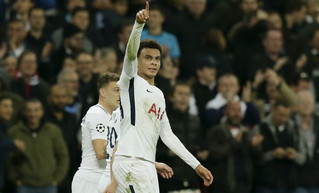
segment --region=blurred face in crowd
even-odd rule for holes
[[[282,33],[280,31],[276,30],[268,30],[266,36],[263,41],[263,45],[266,53],[277,54],[279,54],[282,48]]]
[[[76,64],[75,60],[71,59],[73,58],[68,57],[64,59],[63,64],[63,69],[67,69],[65,68],[76,70]]]
[[[238,79],[233,75],[229,75],[225,76],[222,76],[219,80],[218,89],[219,93],[221,93],[224,98],[234,97],[239,91],[239,86]]]
[[[34,9],[30,15],[29,21],[31,26],[31,29],[40,30],[42,30],[44,28],[45,24],[45,18],[44,11],[41,9],[35,9],[35,11]]]
[[[268,82],[267,81],[266,88],[266,92],[269,99],[277,99],[279,94],[277,87],[274,83]]]
[[[80,78],[84,78],[87,77],[92,74],[93,62],[93,58],[90,54],[86,53],[81,53],[83,54],[78,55],[76,59],[77,67],[77,71],[79,74]]]
[[[89,12],[87,11],[80,11],[78,12],[72,17],[71,22],[79,28],[84,31],[88,28],[89,24]]]
[[[150,10],[150,18],[148,22],[148,27],[152,29],[153,28],[155,28],[159,26],[162,26],[163,23],[165,18],[164,17],[164,16],[161,12],[161,11],[154,9],[155,10]]]
[[[107,71],[111,72],[115,72],[117,69],[117,56],[115,51],[113,50],[107,50],[109,51],[105,51],[104,55],[101,58],[99,63],[97,67],[98,72],[101,74],[105,73]]]
[[[213,67],[204,66],[203,68],[197,70],[197,74],[200,82],[201,81],[202,81],[206,83],[212,83],[216,81],[216,69]]]
[[[44,114],[43,108],[41,102],[35,102],[31,101],[33,102],[27,102],[26,104],[25,111],[25,115],[27,119],[29,125],[36,125],[40,124],[42,118]]]
[[[319,30],[316,30],[312,39],[312,46],[319,51]]]
[[[65,87],[69,95],[70,96],[72,97],[76,97],[78,95],[79,83],[79,78],[78,74],[74,71],[75,72],[71,72],[67,74],[66,74],[63,80],[63,84]]]
[[[107,104],[110,108],[114,110],[118,108],[120,104],[120,88],[118,86],[116,81],[112,81],[107,84],[104,85],[100,90],[100,96],[102,95],[104,99],[106,99]]]
[[[49,97],[49,102],[53,108],[54,111],[62,112],[67,104],[68,102],[68,96],[66,88],[63,88],[65,87],[55,85],[55,86],[52,87],[51,90]]]
[[[256,0],[242,0],[241,4],[241,8],[244,13],[247,13],[255,11],[258,9],[258,1]]]
[[[308,13],[311,15],[316,15],[318,13],[319,5],[319,1],[317,0],[309,0],[307,1],[307,5]]]
[[[17,66],[17,59],[15,57],[11,56],[7,56],[4,60],[3,63],[3,67],[5,71],[8,75],[13,77],[15,73]]]
[[[206,0],[189,0],[188,5],[188,9],[191,14],[196,18],[202,17],[201,16],[204,12],[206,8]]]
[[[120,41],[121,42],[126,46],[128,42],[131,32],[133,28],[133,25],[126,25],[128,26],[124,26],[123,31],[118,34],[118,37]]]
[[[305,20],[307,16],[307,8],[305,4],[304,6],[302,6],[300,10],[294,12],[295,23],[300,24],[302,24]]]
[[[173,96],[172,97],[172,101],[175,109],[176,109],[182,112],[186,112],[188,110],[190,97],[191,95],[191,89],[189,86],[185,85],[177,85],[174,90]]]
[[[272,117],[272,121],[275,126],[278,126],[286,124],[290,117],[291,111],[292,110],[288,107],[286,107],[284,106],[280,105],[276,107],[273,107],[272,112],[273,116]]]
[[[240,102],[228,102],[224,113],[227,118],[227,122],[232,125],[239,125],[241,124],[242,116],[241,111],[241,107]]]
[[[117,13],[121,15],[126,15],[126,14],[128,10],[128,0],[118,0],[114,3],[113,7],[116,13]]]
[[[145,48],[143,49],[142,49],[139,56],[138,57],[138,74],[145,79],[150,79],[154,78],[157,74],[160,68],[161,64],[161,54],[159,50],[157,49],[149,48]]]
[[[311,115],[313,112],[315,107],[315,103],[313,95],[310,93],[312,92],[306,91],[305,90],[300,92],[297,95],[297,99],[296,110],[299,115],[304,116]]]
[[[269,14],[267,19],[268,23],[269,29],[274,29],[281,30],[282,28],[282,20],[279,14],[274,12],[275,13],[271,13]]]
[[[33,2],[32,4],[31,0],[16,0],[16,1],[13,7],[15,11],[16,10],[19,13],[23,13],[28,12],[28,10],[33,6]]]
[[[82,48],[82,41],[84,37],[84,34],[82,33],[78,33],[76,34],[75,34],[69,38],[66,39],[67,46],[72,50],[75,51],[81,50]]]
[[[6,121],[12,120],[11,119],[13,113],[12,100],[9,98],[7,98],[0,101],[0,119],[2,119]]]
[[[37,59],[35,54],[33,53],[29,53],[27,54],[20,57],[22,57],[21,62],[19,65],[19,70],[22,74],[23,77],[27,77],[29,78],[36,74],[37,66]]]
[[[84,0],[68,0],[67,7],[66,7],[69,12],[71,12],[74,8],[79,7],[80,7],[84,8],[86,5],[86,1]]]
[[[14,22],[9,24],[8,29],[8,38],[12,41],[16,43],[20,43],[23,42],[27,34],[24,28],[24,25],[22,21],[16,21]]]

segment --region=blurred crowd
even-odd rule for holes
[[[157,161],[165,162],[173,168],[175,176],[168,181],[159,177],[161,192],[244,193],[319,193],[319,119],[318,115],[319,93],[319,0],[150,0],[150,18],[142,35],[142,39],[150,38],[158,41],[163,47],[162,65],[156,80],[156,86],[162,90],[166,98],[168,115],[173,131],[188,149],[206,166],[211,170],[215,178],[212,186],[206,189],[190,168],[160,142],[158,144]],[[145,0],[0,0],[0,193],[20,193],[49,192],[70,193],[72,178],[81,160],[80,123],[88,108],[98,102],[97,81],[100,75],[107,71],[120,73],[128,39],[133,26],[136,12],[145,6]]]

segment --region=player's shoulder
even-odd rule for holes
[[[95,117],[93,118],[98,119],[100,117],[102,117],[104,120],[106,115],[107,117],[111,115],[104,109],[102,109],[104,108],[97,105],[93,105],[95,106],[90,107],[86,114],[86,117]]]

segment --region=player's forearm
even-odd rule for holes
[[[185,162],[189,165],[194,169],[199,165],[200,165],[200,163],[185,147],[178,138],[174,135],[172,131],[171,130],[169,131],[165,131],[161,132],[161,138],[165,145],[171,150]]]
[[[114,156],[117,149],[118,143],[117,141],[113,150],[111,161],[110,171],[111,173],[111,183],[115,184],[117,187],[117,182],[114,176],[113,170]]]
[[[136,59],[138,50],[139,49],[140,41],[141,36],[143,28],[145,24],[140,24],[136,22],[135,22],[134,26],[130,35],[130,37],[127,46],[126,51],[126,55],[128,59],[132,61]]]

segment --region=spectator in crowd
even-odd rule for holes
[[[281,17],[279,13],[272,11],[274,12],[269,12],[268,14],[267,21],[269,30],[270,29],[274,29],[279,30],[281,31],[283,28],[283,22]]]
[[[92,53],[94,49],[94,45],[99,45],[97,41],[94,40],[99,39],[99,35],[89,30],[90,19],[90,15],[88,10],[85,8],[77,7],[72,11],[71,16],[71,22],[69,23],[73,24],[79,28],[84,34],[83,40],[82,42],[82,46],[85,51]],[[52,37],[56,49],[60,48],[63,43],[63,37],[64,29],[60,28],[53,32]]]
[[[293,91],[283,79],[279,77],[275,71],[269,69],[264,73],[262,73],[261,70],[257,71],[252,85],[252,89],[251,100],[259,109],[260,114],[261,118],[266,117],[270,112],[273,104],[277,101],[285,101],[291,107],[295,106],[296,98],[295,94]]]
[[[313,32],[311,37],[310,42],[307,48],[306,49],[306,53],[308,61],[307,61],[306,65],[303,66],[301,70],[306,72],[311,75],[313,71],[313,70],[318,69],[319,65],[319,28],[316,28]]]
[[[111,0],[112,4],[112,8],[105,10],[98,11],[96,14],[96,25],[100,32],[103,37],[100,41],[104,40],[103,41],[103,46],[107,46],[108,47],[113,45],[116,41],[116,34],[114,33],[117,26],[124,20],[128,10],[128,4],[129,4],[128,0]]]
[[[15,139],[13,140],[8,138],[7,133],[7,123],[11,120],[13,113],[12,102],[13,102],[11,98],[9,96],[1,95],[0,98],[0,192],[2,192],[4,186],[5,178],[5,167],[4,167],[7,154],[16,149],[20,150],[21,152],[25,151],[25,144],[21,140]]]
[[[18,158],[19,157],[13,157],[10,163],[10,178],[17,186],[17,193],[31,193],[35,192],[44,193],[57,193],[57,185],[61,183],[68,171],[69,161],[69,157],[64,139],[60,129],[56,126],[48,122],[44,118],[44,111],[43,106],[39,100],[35,99],[31,99],[26,102],[25,115],[25,119],[21,122],[10,128],[9,129],[8,133],[11,138],[21,139],[26,145],[26,150],[24,154]]]
[[[97,74],[101,75],[107,71],[116,73],[121,71],[120,67],[117,64],[117,58],[116,51],[112,48],[103,48],[96,51],[94,58],[95,61],[93,65],[93,72]]]
[[[31,51],[26,51],[21,54],[21,55],[18,60],[18,72],[16,75],[15,79],[11,84],[12,91],[20,95],[24,98],[26,99],[33,98],[37,98],[43,102],[45,104],[46,99],[49,88],[48,84],[39,77],[37,73],[37,58],[35,53]]]
[[[30,28],[29,20],[29,11],[33,6],[34,5],[33,0],[16,0],[13,5],[12,7],[13,12],[13,16],[12,18],[18,19],[22,21],[24,25],[24,28],[27,32]]]
[[[216,77],[217,79],[216,61],[211,57],[205,56],[207,57],[200,57],[196,62],[197,69],[196,70],[197,79],[196,80],[192,87],[196,103],[196,104],[200,117],[203,118],[203,113],[204,113],[207,102],[215,98],[217,94],[217,84]]]
[[[75,57],[75,56],[78,52],[82,50],[83,46],[82,42],[84,37],[84,33],[76,26],[72,24],[68,24],[63,30],[63,42],[61,46],[51,57],[51,58],[53,65],[53,74],[54,76],[58,74],[62,68],[62,66],[63,62],[66,57]]]
[[[68,96],[67,105],[65,108],[66,112],[76,115],[77,119],[75,120],[79,121],[82,117],[80,117],[80,113],[81,105],[79,101],[79,76],[74,69],[65,69],[61,71],[58,76],[58,85],[60,85],[65,88],[66,88],[67,92],[67,98]]]
[[[97,84],[99,76],[99,75],[93,73],[93,58],[91,54],[86,52],[80,52],[76,57],[77,68],[77,72],[79,75],[79,90],[80,102],[82,106],[81,109],[81,119],[85,114],[89,108],[98,102],[98,94],[97,90],[98,90],[96,82]]]
[[[213,185],[210,192],[215,193],[247,193],[251,191],[253,183],[254,164],[253,162],[261,151],[260,146],[263,140],[263,135],[254,135],[252,138],[248,128],[241,124],[242,118],[241,103],[238,101],[231,101],[226,104],[225,111],[226,121],[218,126],[211,128],[206,136],[206,141],[205,145],[209,152],[209,162],[211,166],[211,170],[215,172],[216,179]]]
[[[247,126],[251,127],[259,123],[260,119],[258,111],[256,107],[250,102],[242,101],[238,95],[240,87],[237,77],[232,74],[224,74],[219,78],[218,85],[218,93],[215,98],[207,102],[205,113],[204,111],[204,120],[207,127],[208,127],[220,124],[224,116],[224,109],[228,101],[240,101],[241,105],[242,117],[243,115],[242,123]],[[251,88],[246,88],[249,89]]]
[[[319,117],[314,112],[314,108],[315,104],[314,98],[309,91],[303,90],[305,91],[300,91],[297,95],[297,102],[295,110],[297,112],[294,116],[294,120],[298,130],[301,136],[304,140],[306,145],[306,161],[304,165],[299,168],[298,175],[298,187],[295,193],[319,193],[319,177],[317,171],[319,167],[319,154],[318,150],[319,146]]]
[[[307,90],[312,92],[314,96],[316,96],[318,97],[318,89],[313,88],[312,84],[312,80],[310,76],[305,72],[300,72],[302,73],[295,74],[294,79],[292,81],[290,86],[292,90],[293,90],[295,94],[299,93],[300,91]],[[317,83],[318,82],[314,82],[314,87],[316,87]],[[314,89],[316,90],[313,90]]]
[[[17,62],[18,62],[17,58],[8,55],[8,56],[5,57],[2,62],[1,66],[4,70],[7,73],[5,74],[11,78],[9,79],[13,79],[17,69]]]
[[[29,13],[29,17],[30,25],[31,27],[25,40],[26,48],[36,53],[39,65],[38,68],[38,72],[41,78],[45,78],[50,77],[51,74],[49,62],[49,58],[51,54],[52,48],[52,44],[49,39],[49,36],[44,32],[45,22],[45,14],[43,9],[34,7],[30,9]]]
[[[62,69],[62,70],[68,68],[66,69],[71,69],[76,70],[76,63],[73,57],[66,57],[63,62]]]
[[[150,18],[147,24],[148,28],[143,30],[142,34],[141,39],[153,39],[157,41],[163,48],[163,57],[167,56],[167,55],[176,63],[174,64],[179,64],[179,58],[181,54],[180,51],[178,42],[176,36],[163,30],[163,24],[165,20],[165,16],[163,11],[162,10],[159,6],[151,6],[150,11]]]
[[[62,184],[60,184],[59,188],[59,192],[70,193],[71,191],[71,184],[74,173],[76,172],[79,165],[79,159],[80,152],[79,145],[77,141],[77,135],[78,127],[76,120],[76,115],[66,112],[65,109],[68,101],[68,97],[66,88],[59,85],[55,85],[51,87],[50,96],[49,94],[48,98],[49,109],[47,111],[47,115],[48,121],[57,125],[61,129],[63,136],[68,148],[68,152],[70,156],[70,168],[68,173],[65,179]]]
[[[272,29],[268,29],[262,38],[263,49],[264,49],[262,53],[259,54],[252,58],[250,63],[248,67],[248,77],[245,79],[253,80],[257,71],[260,70],[264,71],[268,68],[272,69],[279,73],[281,75],[287,75],[288,72],[292,72],[287,68],[291,68],[288,64],[288,62],[289,58],[282,53],[283,49],[283,40],[282,33],[280,30]]]
[[[24,24],[22,20],[18,20],[14,19],[9,21],[7,31],[7,41],[5,45],[6,51],[7,54],[13,56],[17,58],[21,55],[26,48],[25,44],[25,40],[27,33],[27,32],[24,27]]]
[[[191,94],[191,87],[184,83],[177,83],[173,88],[171,93],[170,100],[170,104],[167,109],[167,114],[171,119],[171,127],[174,133],[181,141],[189,151],[195,155],[200,150],[201,144],[200,138],[202,140],[200,120],[197,116],[193,116],[188,113],[189,103],[190,98]],[[158,149],[158,159],[165,161],[170,167],[174,168],[174,176],[169,180],[161,181],[161,192],[174,191],[184,190],[189,189],[198,189],[198,180],[196,175],[191,168],[187,167],[179,157],[166,148],[162,142]]]
[[[256,193],[289,193],[293,192],[298,184],[298,166],[301,166],[306,161],[305,148],[302,139],[296,130],[293,122],[290,118],[291,113],[291,109],[285,102],[278,101],[273,106],[271,115],[266,118],[256,129],[258,133],[264,136],[264,139],[262,143],[262,156],[261,161],[258,165],[256,173]]]
[[[120,66],[123,61],[125,53],[125,51],[128,41],[130,35],[133,28],[133,21],[129,20],[124,20],[117,26],[116,33],[117,37],[117,41],[114,46],[114,47],[116,51],[118,60],[118,63]]]
[[[10,97],[13,102],[12,103],[13,113],[11,118],[9,122],[7,122],[8,126],[10,126],[14,124],[22,118],[24,107],[24,100],[20,95],[13,93],[7,88],[2,79],[2,77],[0,77],[0,96],[6,96]]]
[[[175,21],[168,28],[171,32],[177,36],[181,51],[182,55],[181,54],[180,78],[188,78],[192,75],[194,70],[196,70],[196,66],[193,65],[193,58],[195,53],[200,51],[201,40],[204,35],[206,30],[207,30],[211,27],[211,23],[206,13],[205,12],[206,8],[207,0],[187,0],[187,6],[188,10],[185,14],[181,15],[177,18],[169,18]]]

